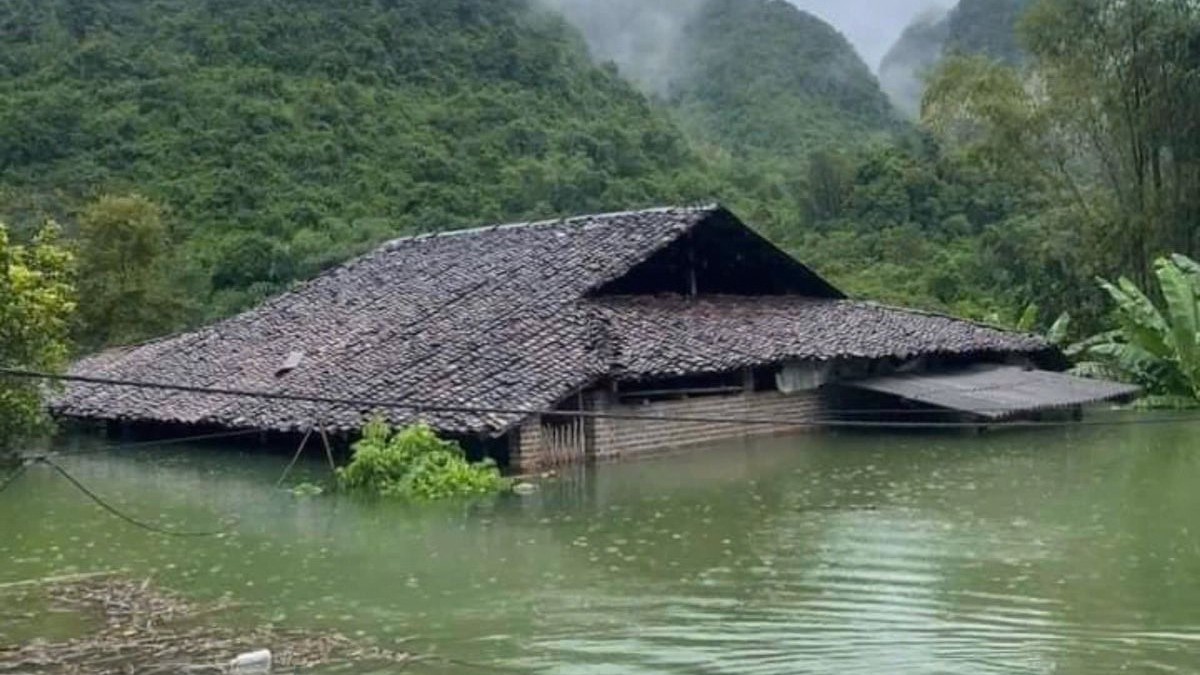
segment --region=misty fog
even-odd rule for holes
[[[702,7],[704,0],[538,0],[543,4],[562,13],[583,33],[593,54],[598,60],[615,62],[624,74],[646,90],[658,93],[667,92],[673,79],[687,66],[678,59],[677,49],[685,27]]]
[[[617,63],[625,73],[645,88],[654,91],[665,91],[679,64],[675,62],[676,50],[683,27],[703,4],[703,0],[539,0],[545,5],[562,12],[583,32],[598,59]],[[955,0],[786,0],[792,4],[825,20],[845,35],[854,45],[869,68],[876,73],[883,57],[914,18],[932,10],[946,10]]]
[[[872,71],[877,71],[883,57],[896,41],[909,23],[917,16],[935,9],[946,9],[954,4],[952,0],[787,0],[792,4],[824,19],[844,34],[854,45]]]

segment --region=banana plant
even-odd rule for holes
[[[1174,408],[1200,406],[1200,263],[1181,254],[1155,261],[1155,272],[1165,306],[1160,308],[1129,279],[1121,277],[1116,284],[1100,279],[1101,286],[1116,303],[1117,329],[1094,336],[1069,348],[1067,354],[1080,360],[1074,370],[1076,374],[1120,380],[1142,385],[1147,395],[1140,403],[1144,406]]]
[[[1066,346],[1071,324],[1071,317],[1069,313],[1063,312],[1042,336],[1051,344],[1060,347]],[[1037,332],[1040,307],[1036,304],[1028,304],[1015,324],[1015,329],[1023,332],[1032,333]]]

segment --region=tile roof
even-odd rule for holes
[[[828,360],[840,358],[907,358],[923,355],[979,356],[1024,353],[1034,354],[1050,350],[1050,346],[1039,337],[1006,331],[940,315],[847,300],[819,299],[789,295],[748,297],[722,296],[691,298],[676,296],[599,297],[591,302],[605,320],[612,337],[611,355],[616,373],[625,378],[669,377],[699,372],[722,372],[751,366],[795,360]]]
[[[739,290],[759,277],[775,293],[805,293],[837,298],[840,293],[798,262],[788,258],[720,207],[654,209],[398,239],[242,314],[201,329],[135,346],[110,350],[80,361],[71,370],[75,375],[304,396],[394,402],[425,406],[519,409],[549,408],[575,391],[613,373],[612,349],[622,372],[680,372],[737,367],[750,362],[800,356],[912,354],[924,351],[1035,350],[1047,347],[1039,341],[945,318],[834,301],[817,302],[807,298],[595,299],[598,292],[618,292],[634,278],[639,285],[677,277],[681,243],[706,241],[711,286]],[[519,412],[416,412],[407,408],[376,410],[352,405],[302,402],[73,383],[51,407],[67,417],[298,431],[318,423],[334,429],[355,430],[372,414],[382,413],[396,425],[421,419],[448,433],[499,435],[524,420]]]
[[[326,273],[250,311],[202,329],[134,347],[107,351],[75,364],[72,374],[252,391],[455,406],[522,408],[548,406],[607,369],[590,347],[590,316],[576,304],[589,289],[614,279],[719,210],[715,207],[661,209],[494,227],[400,239]],[[97,385],[72,385],[52,407],[60,414],[78,418],[214,425],[292,431],[319,422],[333,428],[356,429],[373,411],[340,406]],[[521,420],[513,415],[446,413],[420,416],[438,429],[462,433],[500,432]],[[300,363],[283,377],[275,375],[293,352],[304,352]],[[413,421],[412,411],[388,411],[394,423]]]

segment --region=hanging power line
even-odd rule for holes
[[[61,451],[53,453],[53,457],[61,458],[66,457],[77,457],[91,454],[121,452],[146,448],[158,448],[184,444],[198,443],[215,440],[229,439],[261,434],[259,429],[242,429],[208,434],[175,438],[124,443],[116,445],[101,445],[96,447],[79,450]]]
[[[154,533],[171,537],[186,538],[218,537],[230,533],[230,528],[206,531],[192,531],[168,529],[134,517],[117,508],[83,483],[50,457],[42,455],[22,459],[20,466],[0,484],[0,493],[16,482],[33,464],[44,464],[64,479],[98,506],[113,516],[129,524]]]
[[[30,461],[27,459],[22,459],[16,469],[11,472],[0,484],[0,493],[2,493],[19,478],[23,475],[28,468]]]
[[[540,416],[560,418],[750,426],[846,429],[976,429],[991,425],[1024,428],[1151,425],[1200,421],[1200,416],[1155,417],[1134,419],[1041,421],[1037,420],[917,421],[886,421],[850,420],[833,417],[803,419],[684,415],[648,415],[624,412],[430,404],[405,401],[322,396],[187,385],[85,376],[59,375],[20,369],[0,368],[0,375],[20,378],[189,393],[201,395],[240,397],[365,408],[404,410],[419,413],[450,413]],[[835,414],[882,414],[883,410],[837,410]],[[926,411],[905,411],[923,415]],[[254,433],[253,429],[233,433]]]
[[[48,457],[39,457],[34,460],[47,465],[100,507],[114,516],[130,524],[148,531],[172,537],[189,538],[214,537],[225,535],[230,531],[226,528],[208,531],[188,531],[167,529],[151,523],[137,519],[125,513],[109,503],[82,483],[59,464]]]

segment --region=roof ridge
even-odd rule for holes
[[[474,235],[498,231],[568,225],[583,221],[587,221],[674,212],[689,213],[708,213],[723,208],[716,202],[691,206],[666,206],[591,214],[585,214],[540,220],[493,224],[469,228],[443,230],[400,237],[385,242],[377,247],[376,250],[389,249],[393,246],[409,242]]]
[[[907,307],[877,301],[848,298],[840,302],[848,302],[921,316],[941,318],[973,325],[979,327],[1011,334],[1037,338],[1045,341],[1045,337],[1039,334],[981,320],[961,317],[944,312]]]

